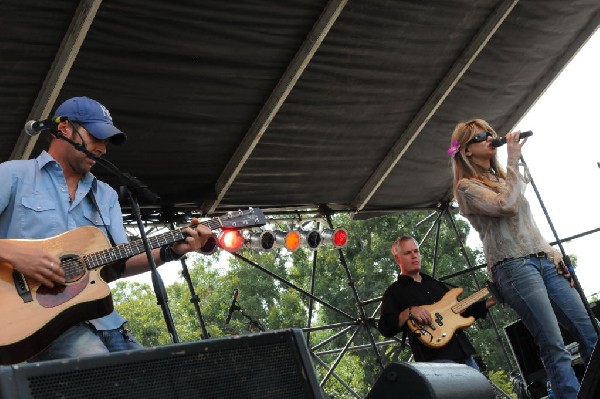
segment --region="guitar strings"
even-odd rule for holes
[[[144,248],[142,238],[129,243],[125,243],[90,254],[75,257],[69,257],[61,261],[61,266],[65,272],[65,276],[67,280],[78,275],[84,270],[102,266],[143,252]],[[204,225],[214,230],[223,226],[219,218],[214,218],[206,221],[203,221],[180,228],[169,231],[170,232],[147,238],[152,248],[156,248],[162,245],[178,241],[185,238],[182,232],[187,227],[195,228],[199,225]],[[172,236],[169,238],[165,237]]]

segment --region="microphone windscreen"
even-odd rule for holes
[[[29,120],[31,121],[27,121],[24,126],[24,130],[26,134],[32,137],[37,135],[40,132],[36,132],[34,128],[33,129],[33,124],[37,121],[33,120]]]

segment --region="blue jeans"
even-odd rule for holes
[[[471,356],[466,359],[464,364],[473,368],[478,371],[480,371],[479,365],[476,362],[473,356]]]
[[[571,288],[567,280],[556,272],[553,262],[546,258],[527,257],[507,260],[492,267],[493,278],[498,283],[498,288],[506,303],[513,308],[531,333],[539,349],[543,364],[557,399],[576,399],[580,385],[573,370],[571,355],[565,347],[559,327],[559,323],[570,332],[579,344],[580,353],[587,364],[590,358],[597,339],[595,330],[576,289]]]
[[[88,323],[79,323],[66,331],[41,352],[29,360],[29,362],[68,358],[74,358],[120,351],[132,349],[138,349],[143,347],[127,330],[123,328],[112,330],[98,331]]]

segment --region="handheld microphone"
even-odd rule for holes
[[[503,138],[499,138],[493,139],[491,145],[494,147],[499,147],[505,144],[506,144],[506,137],[501,137]],[[519,140],[520,140],[527,137],[532,136],[533,132],[531,131],[524,131],[526,132],[521,132],[519,135]]]
[[[47,118],[49,119],[39,121],[31,120],[25,123],[24,130],[27,135],[33,137],[41,133],[46,131],[55,132],[59,123],[63,122],[68,120],[68,117],[63,117],[59,116],[55,118]]]
[[[226,319],[225,324],[227,324],[230,322],[232,314],[236,309],[236,305],[238,294],[238,289],[235,289],[234,292],[232,302],[229,308],[228,315]]]

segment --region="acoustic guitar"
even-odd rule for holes
[[[431,348],[440,348],[446,345],[451,339],[457,330],[466,328],[472,325],[475,320],[475,317],[464,317],[461,315],[469,306],[491,294],[489,287],[486,287],[472,294],[460,302],[456,300],[464,290],[458,287],[451,289],[444,295],[440,301],[430,305],[424,305],[418,306],[429,311],[433,319],[431,324],[427,325],[420,324],[411,319],[407,320],[407,325],[410,331],[425,345]]]
[[[0,261],[0,364],[11,364],[24,361],[38,353],[69,328],[77,323],[107,315],[113,311],[113,303],[106,276],[116,264],[145,251],[143,243],[141,239],[112,247],[108,240],[101,230],[91,225],[77,228],[47,239],[10,239],[11,244],[20,246],[40,249],[60,257],[62,269],[65,273],[66,284],[51,288],[29,281],[20,273],[15,270],[10,263]],[[200,222],[213,230],[222,229],[239,229],[265,225],[266,221],[261,209],[251,208],[244,211],[231,212],[223,216]],[[182,240],[186,237],[181,230],[172,230],[166,233],[147,238],[152,249]]]

